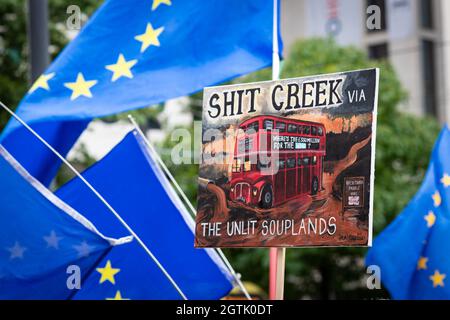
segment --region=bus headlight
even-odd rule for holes
[[[230,189],[231,193],[234,193],[234,187],[231,187]]]
[[[253,196],[256,196],[258,192],[258,189],[255,187],[254,186],[252,192],[253,190]]]

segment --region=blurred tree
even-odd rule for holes
[[[418,189],[427,167],[431,150],[439,131],[439,125],[434,119],[417,117],[397,111],[397,106],[407,98],[394,71],[386,61],[370,61],[365,53],[353,47],[341,47],[331,40],[312,39],[296,42],[283,63],[282,78],[297,77],[325,73],[329,73],[374,67],[381,68],[380,81],[377,136],[374,227],[375,234],[382,230],[402,209]],[[368,290],[366,286],[366,270],[364,264],[365,248],[305,248],[303,249],[287,249],[286,274],[286,299],[309,298],[334,299],[387,298],[388,294],[383,290]],[[268,249],[230,249],[225,252],[237,270],[241,273],[246,281],[252,281],[262,286],[267,290],[268,278]],[[176,166],[170,165],[170,169],[193,201],[196,188],[197,165],[188,165]],[[271,69],[266,69],[236,81],[240,83],[267,80],[271,79]],[[170,149],[175,143],[168,140],[163,146]],[[198,101],[193,106],[194,113],[198,113]],[[170,158],[164,160],[170,164]],[[200,98],[197,94],[195,101]]]
[[[1,95],[0,99],[8,106],[15,107],[24,94],[28,85],[27,80],[27,60],[26,43],[27,39],[26,28],[26,22],[25,1],[10,0],[0,1],[0,91]],[[0,110],[0,129],[2,129],[9,117],[5,111]]]
[[[26,0],[0,0],[0,100],[10,107],[14,109],[25,94],[30,85],[28,79],[27,24],[27,9]],[[59,53],[69,40],[69,33],[66,27],[66,20],[68,17],[66,10],[69,5],[75,5],[79,6],[84,18],[89,16],[99,5],[103,1],[99,0],[49,0],[49,18],[50,46],[49,51],[52,59]],[[9,115],[4,111],[0,109],[0,132],[9,118]]]
[[[198,172],[198,164],[196,164],[196,156],[193,142],[195,137],[194,126],[193,124],[191,127],[178,129],[186,129],[185,134],[181,137],[174,137],[169,133],[161,144],[157,148],[158,152],[170,171],[193,205],[196,207],[197,199],[197,190],[198,186],[197,182]],[[195,115],[198,111],[198,101],[201,101],[201,97],[199,93],[192,95],[190,104],[185,111],[192,112],[194,121],[200,120]],[[175,156],[183,159],[183,164],[175,164],[172,160],[174,159],[173,154],[179,150],[173,148],[177,145],[184,143],[190,146],[190,150],[182,150],[187,152],[183,154],[178,154]]]

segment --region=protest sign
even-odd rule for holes
[[[204,88],[202,155],[199,176],[199,195],[195,246],[200,247],[283,247],[306,246],[371,246],[377,94],[378,88],[378,68],[333,74],[254,83]]]

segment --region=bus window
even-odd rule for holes
[[[297,161],[297,165],[298,167],[302,166],[303,162],[302,161],[303,159],[299,157]]]
[[[258,159],[257,168],[258,170],[270,168],[270,161],[267,160],[263,162],[259,160]]]
[[[287,131],[289,132],[287,133],[297,133],[297,125],[291,124],[289,124],[288,127]]]
[[[318,143],[312,143],[309,145],[309,149],[314,150],[319,150],[320,144]]]
[[[288,158],[287,161],[287,167],[288,169],[295,168],[296,164],[296,162],[295,158]]]
[[[286,130],[286,123],[282,122],[277,122],[276,125],[276,130],[278,130],[280,132],[285,132]]]
[[[244,162],[244,172],[248,172],[251,171],[252,167],[252,165],[250,160],[248,160]]]
[[[318,136],[322,136],[323,134],[323,129],[320,127],[318,127],[317,130],[317,134]]]
[[[248,125],[247,130],[247,131],[251,131],[258,132],[259,128],[259,124],[258,121],[255,121]]]
[[[241,153],[252,150],[253,148],[253,138],[246,138],[238,141],[238,151]]]
[[[232,171],[233,173],[237,173],[241,171],[241,160],[239,159],[235,159],[232,165]]]
[[[309,126],[304,126],[303,129],[303,134],[308,134],[309,136],[311,129],[310,131],[311,127]]]
[[[312,126],[311,129],[311,134],[314,136],[318,135],[317,134],[317,127],[316,126]]]
[[[274,121],[272,120],[264,120],[263,125],[264,129],[267,130],[272,130],[274,126]]]
[[[312,159],[312,164],[315,165],[317,164],[317,156],[313,156]]]
[[[311,159],[310,157],[306,157],[302,159],[302,163],[305,167],[306,166],[310,165]]]
[[[285,167],[285,160],[278,160],[277,165],[278,169],[284,169]]]

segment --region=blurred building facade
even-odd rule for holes
[[[428,115],[436,117],[440,122],[450,123],[450,20],[445,16],[450,14],[450,0],[281,0],[281,29],[285,46],[285,55],[289,52],[290,46],[298,39],[314,37],[333,37],[340,45],[351,45],[365,50],[371,59],[387,59],[391,62],[408,94],[408,100],[400,107],[405,111],[420,115]],[[377,14],[375,4],[380,9],[377,21],[369,19]],[[372,29],[374,22],[379,22],[379,28]]]

